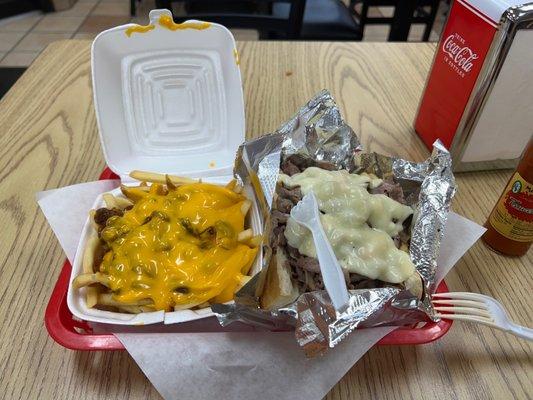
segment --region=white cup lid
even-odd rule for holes
[[[196,21],[174,24],[169,10],[151,10],[150,25],[145,27],[145,32],[131,31],[135,24],[123,25],[101,32],[92,44],[92,77],[95,107],[100,137],[107,165],[124,180],[128,180],[127,174],[133,169],[200,177],[227,175],[231,173],[236,151],[245,138],[244,105],[240,72],[234,38],[229,30],[218,24]]]

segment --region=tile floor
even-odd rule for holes
[[[0,20],[0,67],[27,67],[47,45],[55,41],[70,38],[92,40],[97,33],[108,28],[132,21],[137,23],[144,24],[148,23],[148,13],[154,6],[155,0],[143,0],[138,4],[136,17],[131,18],[129,11],[129,0],[78,0],[70,10],[46,14],[34,12],[6,19]],[[364,41],[386,41],[389,28],[385,26],[369,25],[365,27]],[[442,1],[430,40],[438,40],[440,32],[445,21],[447,5]],[[237,40],[256,40],[258,35],[255,31],[233,30]],[[392,16],[393,7],[376,7],[370,9],[370,16]],[[413,25],[410,32],[409,40],[418,41],[422,37],[423,25]]]

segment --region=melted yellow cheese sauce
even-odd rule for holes
[[[188,29],[192,29],[203,30],[208,28],[212,25],[207,22],[187,22],[178,24],[174,22],[171,16],[166,15],[162,15],[159,19],[158,23],[163,27],[172,31]],[[150,31],[154,29],[156,25],[151,24],[147,25],[136,25],[128,28],[124,33],[129,37],[134,33],[145,33]],[[237,61],[239,56],[236,56]]]
[[[237,242],[237,234],[244,230],[244,216],[241,210],[245,197],[223,187],[202,183],[183,185],[166,193],[161,185],[153,184],[148,193],[136,188],[139,199],[130,210],[125,211],[124,215],[110,217],[100,235],[111,249],[105,255],[99,270],[109,276],[109,286],[116,301],[127,304],[150,298],[156,310],[166,310],[190,308],[208,301],[223,302],[231,300],[244,275],[248,272],[258,250]]]
[[[125,34],[129,37],[134,33],[145,33],[150,31],[154,29],[156,25],[151,24],[149,25],[136,25],[128,28],[125,32]]]
[[[392,283],[401,283],[415,272],[415,268],[408,254],[396,247],[392,238],[403,230],[403,223],[413,212],[412,208],[402,204],[382,194],[369,194],[367,187],[377,187],[382,181],[364,174],[350,174],[346,171],[329,171],[311,166],[301,173],[290,176],[281,174],[280,179],[287,187],[299,186],[304,195],[313,190],[321,211],[321,222],[327,237],[341,266],[349,272],[356,273],[372,279],[378,279]],[[289,217],[284,235],[289,245],[298,249],[301,254],[316,258],[316,251],[311,232]]]
[[[159,19],[159,24],[164,27],[172,31],[188,29],[192,29],[203,30],[208,28],[212,25],[207,22],[186,22],[178,24],[174,22],[171,16],[167,15],[162,15]]]

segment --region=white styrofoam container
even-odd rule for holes
[[[200,177],[207,182],[225,184],[230,180],[236,151],[245,138],[244,108],[241,79],[233,36],[225,27],[213,23],[206,29],[182,29],[171,31],[158,23],[161,16],[172,16],[168,10],[151,10],[149,23],[155,27],[147,32],[127,35],[126,30],[135,24],[122,25],[102,32],[94,40],[91,53],[92,76],[95,108],[100,137],[105,159],[109,168],[119,176],[125,185],[133,181],[128,175],[131,170],[144,170],[190,177]],[[71,281],[82,272],[82,255],[92,225],[87,217],[73,265],[67,297],[68,308],[77,317],[87,321],[128,325],[184,322],[212,316],[211,309],[126,314],[86,308],[85,290],[72,290]],[[245,224],[257,233],[263,231],[258,209],[254,202]],[[250,274],[259,272],[262,254],[258,254]],[[103,197],[99,195],[93,208],[104,207]],[[249,199],[254,200],[253,188],[245,187]],[[121,197],[119,188],[110,193]]]

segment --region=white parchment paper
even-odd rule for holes
[[[70,263],[73,263],[83,227],[88,216],[88,212],[92,207],[98,195],[110,191],[119,186],[120,180],[102,180],[100,181],[83,183],[37,193],[36,197],[40,207],[56,236],[66,255]]]
[[[296,343],[292,332],[224,332],[180,333],[116,333],[116,335],[164,399],[197,399],[238,400],[243,399],[264,400],[276,398],[315,400],[321,399],[371,347],[395,328],[390,326],[356,331],[323,357],[307,359]],[[98,181],[70,186],[37,194],[38,203],[57,237],[69,260],[73,261],[81,232],[89,211],[98,195],[118,186],[118,181]],[[439,281],[445,276],[462,256],[485,231],[483,227],[455,213],[450,213],[441,245],[437,275]]]

